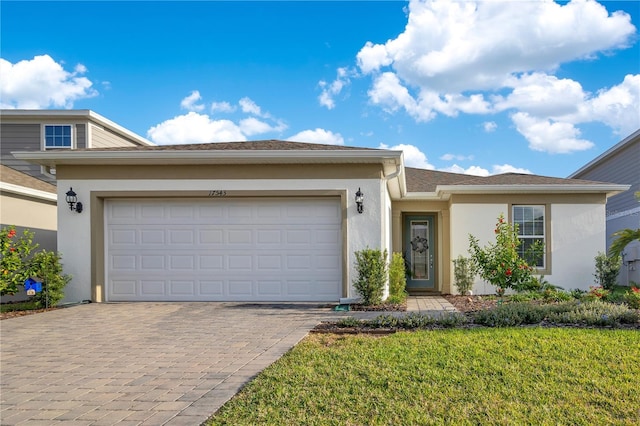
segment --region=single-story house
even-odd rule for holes
[[[184,145],[13,152],[15,158],[56,170],[58,205],[58,249],[63,256],[64,269],[74,277],[66,290],[66,301],[346,301],[359,297],[352,285],[355,278],[354,252],[368,247],[403,253],[411,270],[408,289],[413,294],[454,293],[452,259],[467,254],[470,233],[485,243],[494,240],[494,226],[499,215],[520,223],[524,238],[544,241],[546,251],[538,269],[551,282],[567,289],[586,288],[593,283],[594,256],[605,249],[605,208],[607,197],[628,189],[627,185],[509,173],[486,178],[405,167],[402,151],[267,140],[261,141]],[[81,213],[70,209],[64,198],[71,187],[84,207]],[[473,288],[475,294],[493,293],[495,289],[478,279]]]
[[[615,238],[614,233],[624,229],[640,230],[640,129],[639,129],[569,176],[571,178],[604,181],[631,185],[629,190],[613,196],[608,199],[606,207],[606,248],[610,247]],[[618,277],[618,283],[622,285],[640,284],[640,241],[633,241],[625,248],[623,254],[623,266]]]

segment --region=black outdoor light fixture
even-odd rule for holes
[[[364,194],[362,193],[360,188],[359,188],[355,195],[355,200],[357,208],[358,213],[363,213],[363,206]]]
[[[67,202],[69,206],[71,211],[76,211],[77,213],[81,213],[83,209],[83,207],[82,203],[77,201],[77,195],[70,186],[70,190],[66,193],[66,202]]]

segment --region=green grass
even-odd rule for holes
[[[441,425],[635,425],[640,423],[640,333],[636,330],[573,329],[561,328],[511,328],[497,329],[477,328],[396,333],[382,338],[366,336],[311,335],[261,374],[209,420],[208,425]]]

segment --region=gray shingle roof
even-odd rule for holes
[[[407,187],[408,192],[435,192],[437,185],[444,185],[526,185],[592,185],[609,184],[604,182],[599,182],[587,180],[550,177],[529,174],[507,173],[483,177],[420,169],[405,167]]]
[[[277,140],[261,140],[257,141],[231,142],[190,144],[125,147],[120,147],[97,149],[85,149],[77,151],[174,151],[213,151],[236,150],[271,151],[291,151],[296,150],[311,151],[315,150],[322,151],[331,151],[342,150],[346,151],[355,150],[364,150],[379,151],[376,149],[312,143]]]
[[[43,181],[23,173],[4,165],[0,165],[0,181],[6,183],[51,193],[56,195],[57,191],[56,186]]]

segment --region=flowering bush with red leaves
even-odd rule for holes
[[[528,265],[526,261],[518,254],[518,249],[521,243],[518,234],[517,226],[513,226],[505,220],[504,215],[499,215],[495,230],[496,238],[495,243],[490,243],[484,247],[480,247],[478,239],[472,235],[469,236],[471,258],[481,278],[495,286],[499,295],[503,295],[505,290],[511,288],[517,291],[527,290],[534,285],[533,274],[534,268]],[[542,247],[536,246],[534,249],[541,254]]]
[[[16,293],[30,275],[30,269],[27,265],[32,252],[39,246],[33,242],[34,233],[27,230],[23,231],[22,235],[18,236],[14,226],[8,226],[0,229],[0,295],[10,295]]]
[[[640,309],[640,288],[633,286],[625,293],[624,299],[625,303],[632,309]]]

